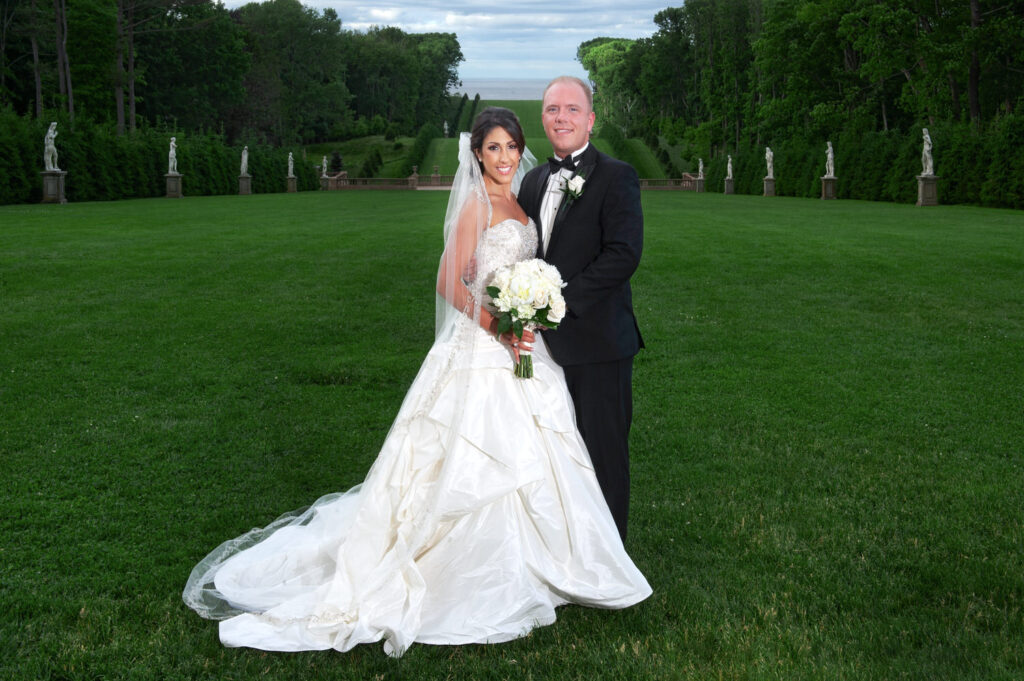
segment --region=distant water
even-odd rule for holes
[[[463,79],[462,86],[455,90],[456,94],[466,94],[472,99],[476,94],[480,94],[481,99],[504,100],[540,100],[544,89],[548,83],[548,79]]]

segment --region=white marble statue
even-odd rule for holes
[[[447,138],[449,137],[449,125],[447,121],[444,121],[443,127],[444,129],[444,137]]]
[[[328,165],[326,154],[322,158],[322,172],[321,177],[327,177]]]
[[[824,177],[829,178],[834,178],[835,176],[834,153],[831,141],[827,141],[826,158],[826,168]]]
[[[171,137],[169,146],[168,161],[168,174],[178,174],[176,154],[176,137]]]
[[[248,147],[244,146],[241,156],[240,176],[244,176],[248,174]]]
[[[704,168],[703,159],[699,157],[698,162],[698,179],[704,179]]]
[[[774,179],[774,167],[773,163],[774,155],[770,147],[766,147],[765,157],[766,161],[767,171],[766,179]]]
[[[289,151],[288,158],[288,177],[290,178],[295,177],[294,172],[294,162],[293,153]]]
[[[57,160],[58,157],[55,145],[55,138],[58,134],[56,130],[57,123],[52,121],[44,138],[44,166],[46,171],[60,171]]]
[[[730,154],[727,158],[727,171],[726,180],[733,180],[733,171],[732,158]]]
[[[923,136],[922,165],[922,176],[934,176],[934,164],[932,152],[932,143],[929,132],[927,128],[922,128]]]

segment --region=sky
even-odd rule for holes
[[[648,37],[655,32],[654,14],[668,6],[681,6],[684,1],[616,0],[562,1],[510,0],[506,2],[473,2],[466,0],[395,0],[380,2],[358,2],[350,0],[301,0],[305,6],[320,9],[333,7],[342,21],[343,28],[362,31],[372,26],[395,26],[409,33],[439,32],[456,33],[465,61],[459,65],[460,79],[549,79],[558,75],[586,76],[586,72],[576,58],[578,44],[596,37],[614,37],[633,38]],[[233,8],[246,4],[246,0],[227,0],[225,6]]]

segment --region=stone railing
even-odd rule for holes
[[[418,176],[418,167],[414,166],[411,178],[414,178],[417,183],[417,188],[435,188],[439,189],[452,187],[454,179],[454,175],[441,175],[439,172],[439,166],[433,165],[433,172],[429,175]]]
[[[373,189],[416,189],[415,175],[409,178],[363,178],[349,177],[347,170],[331,175],[321,175],[320,180],[321,190]]]
[[[658,190],[675,190],[701,192],[704,191],[704,180],[685,172],[681,178],[647,179],[640,179],[640,183],[641,189]]]

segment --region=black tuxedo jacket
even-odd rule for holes
[[[569,311],[557,330],[542,332],[552,355],[563,366],[614,361],[634,356],[644,344],[633,311],[629,279],[640,263],[643,241],[643,220],[638,177],[632,166],[598,151],[591,142],[578,163],[576,173],[585,176],[584,192],[564,210],[559,211],[545,252],[539,213],[551,170],[546,163],[531,170],[523,180],[518,197],[520,205],[537,226],[539,237],[538,256],[557,267],[567,285],[562,291]]]

